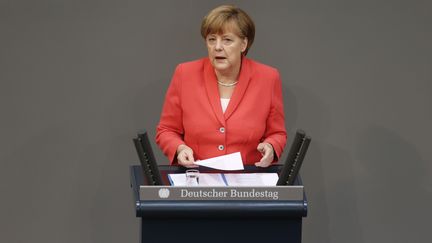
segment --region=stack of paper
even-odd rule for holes
[[[235,174],[224,174],[225,180],[227,185],[232,186],[276,186],[277,182],[279,178],[277,173],[237,173]]]
[[[200,173],[199,176],[199,185],[202,186],[224,186],[226,185],[224,180],[222,176],[222,174]],[[185,172],[180,174],[168,174],[168,177],[172,186],[186,186],[186,176]]]
[[[278,179],[278,173],[238,173],[232,174],[210,173],[199,173],[199,186],[276,186]],[[186,176],[184,172],[180,174],[168,174],[171,185],[176,186],[186,186]]]
[[[199,173],[199,186],[275,186],[278,180],[278,173],[235,173],[231,174],[211,173]],[[216,157],[204,160],[200,160],[195,162],[196,165],[203,166],[220,170],[227,170],[231,171],[236,170],[244,170],[244,168],[240,152],[230,154]],[[183,172],[182,174],[170,174],[168,175],[171,185],[176,186],[186,186],[186,176]]]

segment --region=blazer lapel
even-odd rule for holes
[[[214,112],[214,113],[219,121],[224,127],[225,125],[225,119],[222,110],[221,106],[219,93],[217,84],[217,80],[213,67],[208,59],[206,59],[204,63],[204,73],[205,85],[208,98]]]
[[[229,117],[230,117],[237,107],[241,101],[245,93],[249,83],[252,76],[252,69],[250,66],[250,62],[246,57],[242,57],[242,64],[239,77],[238,83],[232,95],[226,111],[225,110],[224,117],[226,121]]]

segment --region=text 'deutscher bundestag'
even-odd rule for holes
[[[255,200],[283,201],[288,200],[303,200],[303,186],[284,186],[262,187],[183,187],[161,186],[140,186],[140,200],[144,201],[163,200],[248,200],[246,201]]]

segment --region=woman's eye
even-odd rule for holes
[[[232,43],[232,39],[223,39],[224,44],[231,44]]]

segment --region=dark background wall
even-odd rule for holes
[[[137,130],[147,128],[153,137],[165,92],[176,64],[207,55],[199,32],[200,21],[209,10],[223,2],[217,1],[53,1],[0,1],[0,242],[138,242],[139,221],[135,218],[127,168],[138,161],[131,140]],[[291,136],[297,128],[304,128],[313,138],[302,172],[309,201],[309,214],[304,223],[304,242],[342,243],[381,242],[426,242],[430,237],[430,226],[432,198],[432,152],[430,143],[432,118],[432,61],[431,2],[419,0],[407,1],[342,1],[233,1],[253,16],[257,26],[257,39],[249,55],[258,61],[277,67],[282,73],[287,127]],[[160,164],[167,164],[159,150],[156,155]]]

